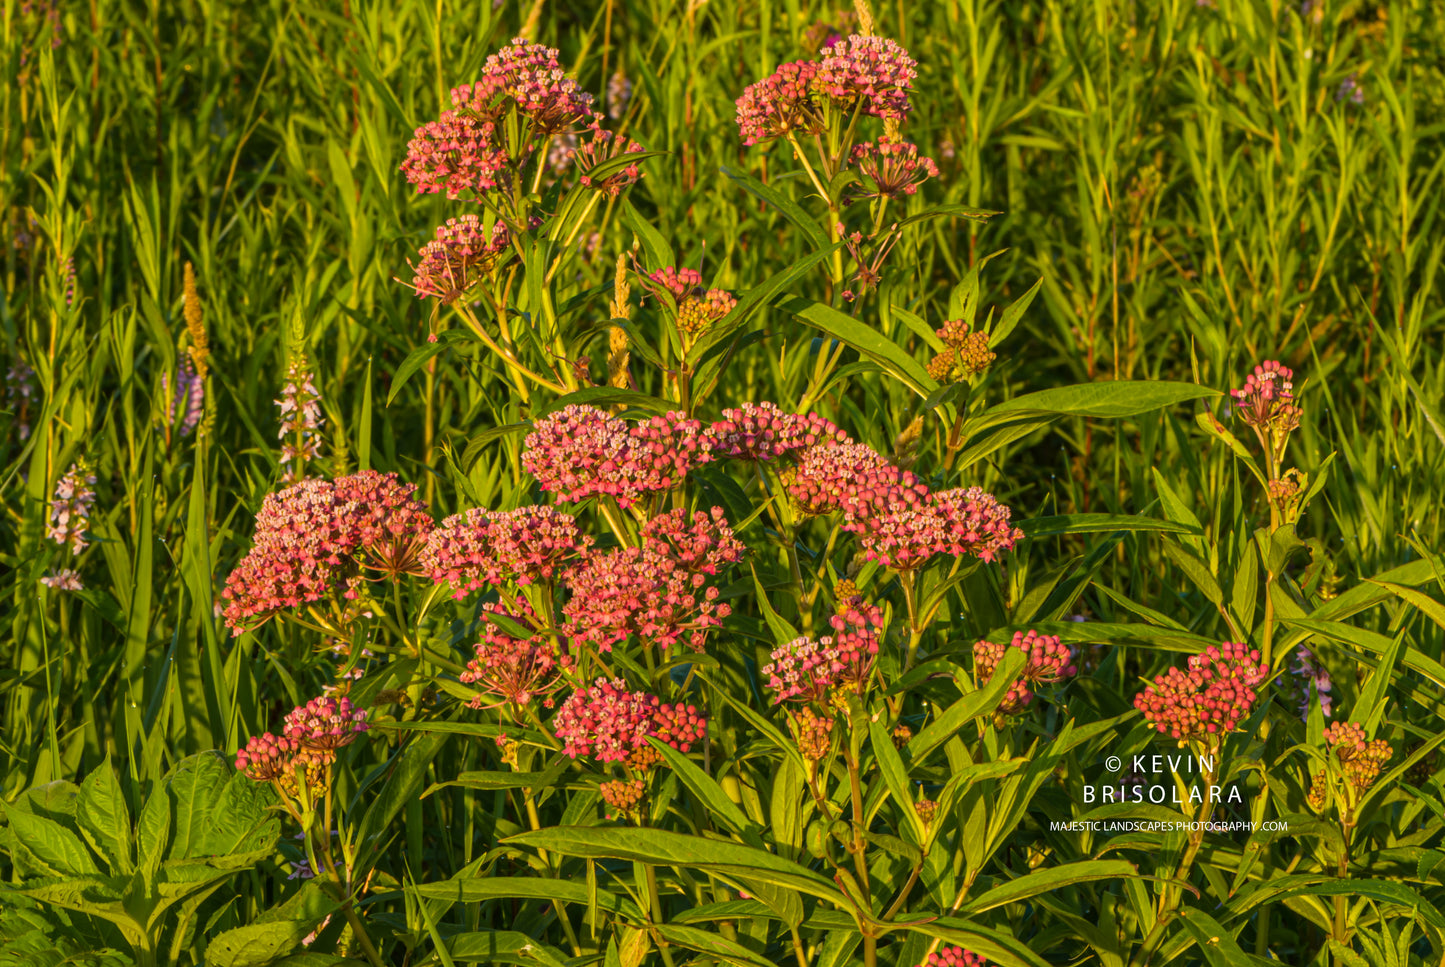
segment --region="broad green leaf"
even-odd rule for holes
[[[243,855],[268,851],[274,848],[280,834],[280,819],[270,810],[277,800],[270,785],[255,782],[241,772],[234,772],[216,798],[209,823],[189,855],[224,857],[230,854]]]
[[[134,837],[130,822],[129,812],[109,757],[109,755],[82,783],[75,816],[81,834],[96,852],[108,861],[112,875],[127,876],[133,869],[131,847]]]
[[[8,820],[11,834],[16,842],[23,847],[54,876],[66,877],[87,876],[102,876],[101,871],[79,837],[64,826],[53,820],[20,810],[0,800],[0,807]]]
[[[541,964],[551,967],[564,967],[567,959],[563,952],[520,932],[499,930],[471,932],[451,937],[446,941],[451,958],[456,961],[480,963]]]
[[[263,967],[301,947],[301,942],[313,929],[310,921],[274,921],[267,924],[249,924],[216,934],[205,947],[205,962],[213,967]]]
[[[201,856],[200,843],[210,834],[213,808],[234,772],[219,752],[206,752],[187,758],[178,765],[167,782],[166,788],[172,800],[173,834],[169,858]]]

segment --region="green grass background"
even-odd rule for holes
[[[35,430],[21,442],[18,407],[0,415],[0,795],[84,772],[111,752],[134,779],[152,779],[182,755],[236,745],[313,690],[314,644],[279,630],[232,641],[212,611],[224,576],[247,544],[255,508],[279,479],[275,405],[289,352],[304,345],[325,403],[328,469],[338,473],[369,465],[422,484],[441,512],[490,502],[513,487],[516,462],[468,442],[517,416],[485,356],[458,350],[387,398],[401,362],[426,339],[432,308],[396,281],[437,223],[465,206],[413,193],[397,170],[413,127],[437,114],[450,86],[474,79],[485,56],[519,32],[554,45],[598,98],[618,69],[635,84],[624,126],[659,157],[631,199],[684,259],[722,287],[745,290],[806,253],[805,242],[722,172],[744,169],[800,197],[806,189],[782,149],[743,149],[733,119],[735,97],[781,62],[808,56],[803,33],[841,8],[802,2],[489,2],[92,0],[63,4],[59,31],[8,0],[3,3],[0,362],[27,361],[41,390],[22,415]],[[1441,189],[1445,30],[1430,4],[1252,0],[900,2],[878,7],[878,31],[902,41],[921,65],[909,133],[943,168],[913,204],[962,204],[1002,212],[986,224],[939,218],[897,255],[883,298],[941,326],[954,285],[980,263],[984,306],[1005,306],[1042,278],[1042,292],[1005,346],[986,387],[992,401],[1063,383],[1121,378],[1193,380],[1228,389],[1263,357],[1293,365],[1306,415],[1293,457],[1308,472],[1337,452],[1324,494],[1300,528],[1320,543],[1315,562],[1354,579],[1440,548],[1443,420]],[[1138,513],[1155,502],[1157,467],[1216,538],[1257,524],[1265,508],[1180,412],[1123,423],[1076,420],[1001,448],[973,472],[1022,518],[1070,512]],[[1096,561],[1084,543],[1036,542],[1022,570],[1079,577],[1069,608],[1106,619],[1144,603],[1205,634],[1219,617],[1148,540],[1132,538]],[[181,281],[184,262],[194,263],[212,351],[206,435],[167,443],[154,418],[182,336]],[[711,407],[767,398],[794,405],[805,388],[813,334],[775,312]],[[99,477],[92,547],[74,561],[43,537],[48,499],[61,472],[84,457]],[[886,448],[912,417],[906,392],[877,382],[832,387],[818,405],[866,441]],[[595,256],[581,260],[576,313],[603,321],[614,259],[633,239],[609,208]],[[79,566],[86,591],[48,594],[37,581],[48,569]],[[902,322],[873,303],[863,319],[923,353]],[[1424,623],[1418,648],[1440,659],[1439,629]],[[1338,96],[1345,78],[1356,77],[1364,102]],[[67,258],[76,267],[73,302],[65,297]],[[424,805],[445,821],[446,796]]]

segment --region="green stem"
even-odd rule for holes
[[[645,865],[647,886],[649,898],[649,922],[654,925],[659,921],[661,913],[661,905],[654,866]],[[667,967],[673,967],[673,961],[669,946],[659,933],[654,930],[653,937],[654,941]]]

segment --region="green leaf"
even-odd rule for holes
[[[1059,866],[1036,870],[1024,876],[1009,880],[979,895],[960,908],[960,912],[974,914],[1083,882],[1136,877],[1140,873],[1134,864],[1120,860],[1095,860],[1067,863]]]
[[[220,791],[211,812],[211,818],[190,855],[225,857],[232,854],[241,856],[273,850],[280,835],[280,822],[270,809],[275,802],[275,794],[268,784],[256,783],[242,773],[234,772]]]
[[[449,737],[445,734],[423,732],[412,738],[392,759],[389,765],[387,778],[382,788],[368,793],[371,800],[358,829],[357,842],[369,851],[375,847],[373,841],[392,822],[404,806],[416,796],[422,787],[427,771]]]
[[[910,924],[903,929],[941,940],[947,943],[961,946],[981,956],[998,967],[1049,967],[1048,963],[1011,935],[969,922],[948,917],[943,917],[929,922]]]
[[[778,301],[778,308],[789,313],[806,323],[842,341],[879,365],[887,372],[904,382],[920,396],[926,398],[939,386],[915,358],[875,329],[824,304],[800,297],[790,297]]]
[[[412,376],[429,360],[449,347],[451,340],[439,339],[435,342],[426,342],[411,351],[395,369],[386,402],[388,408]]]
[[[656,271],[675,264],[675,259],[671,248],[661,233],[645,219],[641,215],[628,199],[624,198],[621,205],[623,225],[637,236],[643,247],[645,268],[649,271]]]
[[[1358,723],[1363,727],[1368,737],[1373,738],[1376,727],[1384,714],[1395,667],[1405,649],[1406,628],[1401,628],[1360,692],[1351,714],[1350,721]]]
[[[1191,551],[1171,541],[1166,541],[1163,545],[1164,554],[1179,567],[1194,586],[1217,608],[1223,600],[1223,593],[1216,578],[1206,563]]]
[[[1386,588],[1402,600],[1418,609],[1444,630],[1445,628],[1445,605],[1430,596],[1412,588],[1390,582],[1373,579],[1365,579],[1369,582]]]
[[[540,963],[549,967],[564,967],[567,958],[562,952],[523,933],[512,931],[479,931],[457,935],[448,940],[450,957],[458,961],[489,963],[530,964]]]
[[[1026,657],[1022,649],[1008,648],[988,684],[964,695],[916,735],[907,745],[913,763],[920,763],[926,756],[969,723],[991,712],[995,709],[1026,662]]]
[[[1037,518],[1016,522],[1029,539],[1069,534],[1129,532],[1161,532],[1191,534],[1198,534],[1202,532],[1198,526],[1192,527],[1185,523],[1138,515],[1090,514],[1074,514]]]
[[[922,843],[926,834],[926,830],[915,809],[908,781],[907,770],[886,726],[880,718],[875,717],[870,720],[869,726],[871,746],[888,790],[893,797],[906,823],[913,831],[913,843]]]
[[[1220,395],[1218,391],[1191,383],[1160,381],[1100,381],[1033,392],[998,404],[985,411],[970,426],[976,432],[979,423],[987,424],[1027,414],[1105,418],[1118,418],[1135,416],[1191,400]]]
[[[187,758],[176,767],[167,783],[166,788],[172,800],[173,834],[169,858],[181,858],[202,855],[198,845],[210,834],[213,808],[234,772],[219,752],[206,752]]]
[[[722,173],[749,193],[778,210],[785,218],[806,235],[809,246],[814,251],[825,248],[831,244],[827,232],[816,220],[794,201],[772,187],[745,173],[721,166]]]
[[[493,877],[471,876],[430,883],[417,884],[408,888],[419,896],[456,902],[475,903],[495,899],[531,899],[550,902],[570,902],[585,906],[594,901],[599,909],[633,920],[641,920],[643,915],[639,907],[629,899],[600,889],[594,895],[584,883],[568,880],[533,877]]]
[[[1207,961],[1214,967],[1251,967],[1272,962],[1248,955],[1241,949],[1233,935],[1210,916],[1197,909],[1185,908],[1179,913],[1185,928],[1194,938]]]
[[[294,950],[311,930],[313,925],[306,921],[281,921],[250,924],[217,934],[206,946],[206,963],[215,967],[263,967]]]
[[[706,809],[709,816],[721,820],[734,832],[744,836],[750,844],[760,849],[765,846],[756,833],[756,827],[726,794],[716,781],[691,761],[688,756],[655,738],[649,738],[648,742],[664,759],[680,780]]]
[[[141,811],[136,831],[137,853],[137,867],[144,879],[153,879],[167,853],[171,837],[172,800],[167,788],[155,788]]]
[[[0,800],[0,807],[9,821],[11,834],[16,842],[30,852],[46,869],[51,875],[60,877],[101,876],[101,871],[79,837],[56,821],[18,809]]]
[[[1445,929],[1445,918],[1436,907],[1414,889],[1397,882],[1374,879],[1351,878],[1343,880],[1331,880],[1284,891],[1274,898],[1280,903],[1292,897],[1306,895],[1326,897],[1343,896],[1349,898],[1365,898],[1407,910],[1419,921],[1436,930]]]
[[[1267,486],[1267,479],[1255,460],[1250,450],[1221,423],[1212,412],[1206,410],[1197,414],[1196,422],[1206,433],[1226,444],[1237,457],[1241,459],[1262,487]]]
[[[818,264],[827,258],[837,246],[831,246],[826,249],[812,254],[790,265],[744,293],[726,316],[716,322],[707,334],[693,346],[688,355],[688,363],[699,367],[702,359],[719,343],[730,336],[754,312],[766,302],[811,271]]]
[[[463,470],[469,472],[483,449],[494,442],[507,436],[529,432],[533,425],[530,421],[524,421],[490,428],[477,434],[470,439],[463,451],[460,462]]]
[[[998,323],[993,326],[990,332],[988,345],[990,349],[997,347],[1014,329],[1042,286],[1043,280],[1041,276],[1027,291],[1004,310]]]
[[[693,927],[677,924],[658,924],[655,929],[668,942],[709,955],[711,959],[745,967],[775,967],[774,962],[764,959],[746,948],[715,933]]]
[[[132,872],[131,843],[133,838],[128,809],[108,755],[103,763],[95,768],[83,782],[76,807],[75,819],[82,835],[96,852],[106,859],[114,875],[127,876]]]
[[[751,877],[799,891],[839,905],[847,903],[831,881],[810,869],[762,850],[736,843],[681,834],[659,829],[580,827],[551,827],[504,838],[503,843],[527,846],[576,857],[621,859],[657,865],[699,869]]]

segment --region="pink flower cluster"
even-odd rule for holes
[[[823,103],[816,89],[819,67],[815,62],[799,61],[781,65],[772,75],[749,86],[736,102],[737,122],[746,146],[750,146],[790,135],[807,136],[819,133],[824,129]]]
[[[664,549],[668,555],[686,570],[715,576],[721,568],[741,560],[747,548],[735,536],[720,507],[713,507],[709,513],[698,511],[689,515],[684,509],[677,509],[655,517],[644,526],[643,534],[652,546]]]
[[[649,274],[648,279],[658,287],[671,293],[676,304],[676,316],[679,329],[692,337],[704,332],[730,312],[737,304],[737,299],[723,289],[704,290],[701,286],[701,275],[696,269],[669,267]]]
[[[297,771],[302,773],[312,796],[327,786],[337,749],[350,744],[369,729],[366,711],[357,707],[346,697],[322,696],[294,709],[286,717],[281,735],[266,734],[251,737],[236,754],[235,767],[256,782],[275,782],[287,796],[298,795]]]
[[[592,97],[563,72],[554,49],[519,38],[486,59],[480,80],[451,90],[452,109],[416,129],[401,170],[420,193],[444,192],[453,200],[468,190],[475,196],[509,189],[521,166],[550,139],[570,136],[579,125],[591,125],[592,141],[573,152],[572,159],[584,170],[640,147],[600,129]],[[594,185],[584,178],[584,184],[615,194],[641,176],[634,164]]]
[[[283,736],[304,748],[320,751],[332,751],[350,744],[369,729],[367,711],[355,706],[348,697],[322,696],[313,699],[289,713],[284,720]]]
[[[1255,689],[1268,677],[1268,669],[1260,663],[1260,653],[1241,643],[1225,642],[1219,647],[1211,646],[1188,660],[1186,671],[1172,668],[1137,695],[1134,704],[1156,730],[1182,742],[1197,740],[1216,742],[1250,712],[1257,695]]]
[[[931,493],[918,505],[876,517],[868,521],[860,537],[866,559],[900,571],[910,571],[924,566],[936,555],[973,556],[987,562],[994,560],[1000,552],[1010,550],[1024,536],[1021,530],[1010,525],[1011,510],[982,489],[978,487]]]
[[[690,469],[713,459],[711,435],[701,423],[676,410],[633,426],[594,407],[574,404],[537,421],[526,439],[522,467],[535,476],[544,489],[555,493],[560,500],[579,501],[595,495],[612,496],[625,508],[651,494],[668,491],[680,484]]]
[[[273,781],[279,779],[289,771],[291,762],[299,749],[299,744],[295,739],[280,737],[268,732],[262,735],[249,738],[244,748],[236,752],[235,768],[257,782]]]
[[[431,534],[421,553],[421,565],[436,583],[449,582],[457,600],[486,585],[499,585],[511,580],[523,585],[553,580],[577,564],[594,540],[581,532],[572,516],[550,507],[530,506],[510,511],[471,510],[446,518]]]
[[[987,961],[981,956],[961,947],[949,946],[929,955],[927,959],[916,967],[988,967]]]
[[[568,579],[571,596],[564,607],[564,630],[575,647],[589,643],[604,653],[635,635],[665,652],[679,642],[700,653],[711,630],[718,627],[731,612],[729,604],[717,602],[718,588],[706,585],[705,573],[691,569],[673,556],[662,542],[650,541],[641,547],[624,547],[592,555]]]
[[[829,621],[836,634],[815,639],[804,636],[774,650],[771,655],[773,661],[761,670],[768,678],[768,687],[775,692],[774,705],[787,700],[823,703],[836,691],[862,691],[871,675],[878,648],[882,618],[881,609],[866,604],[850,583],[844,582],[838,590],[838,613]]]
[[[802,636],[774,650],[771,654],[772,662],[762,668],[762,673],[768,676],[768,687],[775,692],[774,705],[786,700],[805,702],[824,702],[833,690],[850,685],[860,688],[872,663],[861,655],[843,652],[829,635],[818,639]]]
[[[260,624],[280,610],[318,601],[336,592],[355,600],[363,566],[376,567],[391,576],[420,569],[420,549],[433,525],[424,505],[412,498],[416,485],[400,483],[396,475],[365,471],[335,480],[308,479],[267,496],[257,517],[252,549],[229,575],[224,593],[226,622],[236,634]]]
[[[722,420],[713,424],[714,448],[719,455],[731,458],[768,462],[815,446],[848,443],[852,440],[833,423],[814,413],[803,415],[786,413],[769,401],[756,404],[748,403],[739,408],[724,410]]]
[[[1244,423],[1262,429],[1287,432],[1298,427],[1302,411],[1294,402],[1292,378],[1294,371],[1275,360],[1268,360],[1255,367],[1253,374],[1247,376],[1245,388],[1230,391],[1236,403],[1236,412]]]
[[[694,744],[703,742],[706,732],[706,721],[693,705],[667,705],[648,693],[629,691],[625,680],[598,678],[593,685],[580,688],[564,702],[551,723],[555,735],[564,742],[564,751],[569,757],[592,756],[602,762],[626,761],[640,750],[649,749],[646,740],[650,735],[683,752],[688,752]]]
[[[481,79],[471,85],[463,85],[451,91],[454,107],[491,120],[501,120],[514,106],[542,135],[553,135],[595,116],[592,109],[593,97],[565,75],[557,58],[558,50],[517,37],[507,46],[488,57],[483,67]]]
[[[849,115],[856,111],[884,119],[904,119],[910,111],[908,87],[916,77],[916,63],[900,45],[889,39],[854,34],[827,47],[820,61],[798,61],[781,65],[772,75],[749,86],[736,102],[737,122],[746,145],[764,143],[785,136],[811,136],[825,129],[827,111]]]
[[[598,166],[627,154],[643,152],[643,147],[635,141],[617,136],[594,122],[590,127],[591,135],[589,140],[578,147],[573,157],[575,165],[581,173],[580,184],[613,197],[619,196],[623,190],[641,179],[642,174],[638,165],[635,161],[599,178],[591,174]]]
[[[483,694],[520,707],[540,697],[549,709],[553,703],[551,693],[563,683],[558,674],[559,668],[571,667],[566,655],[559,657],[549,638],[540,632],[525,638],[518,638],[500,628],[493,618],[502,615],[526,627],[535,627],[536,619],[530,607],[522,602],[514,610],[493,604],[482,611],[483,640],[474,646],[475,656],[458,678],[462,683],[473,685]],[[468,704],[473,708],[484,708],[480,695]]]
[[[88,545],[84,535],[96,497],[92,488],[96,479],[83,462],[75,462],[57,483],[51,503],[47,537],[63,546],[69,546],[73,555],[78,555]]]
[[[436,229],[436,238],[419,250],[420,262],[415,266],[412,286],[418,297],[433,297],[448,305],[490,274],[511,240],[504,223],[496,221],[489,235],[483,228],[482,220],[476,215],[464,215],[450,219]]]
[[[1023,650],[1029,656],[1020,677],[1012,683],[998,710],[1003,714],[1014,715],[1031,705],[1037,686],[1056,683],[1077,674],[1073,649],[1062,644],[1058,636],[1041,635],[1032,630],[1026,633],[1016,632],[1007,647],[1001,643],[979,640],[973,647],[976,678],[980,687],[990,681],[1009,647]]]
[[[445,192],[449,199],[457,199],[463,192],[470,191],[479,196],[488,192],[508,189],[513,175],[512,162],[500,141],[496,123],[459,111],[443,111],[437,120],[425,123],[416,129],[400,170],[421,194]]]
[[[334,501],[347,509],[351,539],[362,554],[362,563],[392,578],[402,574],[424,573],[421,554],[435,525],[425,504],[415,498],[416,484],[401,482],[396,474],[365,470],[334,480]]]
[[[939,170],[931,158],[919,155],[917,146],[909,142],[889,138],[885,136],[874,142],[867,142],[854,146],[850,161],[872,186],[871,190],[863,190],[852,198],[897,198],[915,194],[921,184],[929,178],[938,176]]]
[[[897,513],[922,506],[928,494],[927,488],[912,472],[900,469],[870,447],[855,443],[836,443],[812,447],[802,451],[795,471],[786,482],[786,489],[802,513],[809,515],[824,515],[841,510],[845,520],[845,529],[860,530],[864,521]]]
[[[828,48],[821,61],[817,79],[818,88],[847,111],[856,107],[873,116],[886,119],[904,119],[911,110],[907,89],[917,75],[916,63],[897,42],[880,37],[855,35]]]

